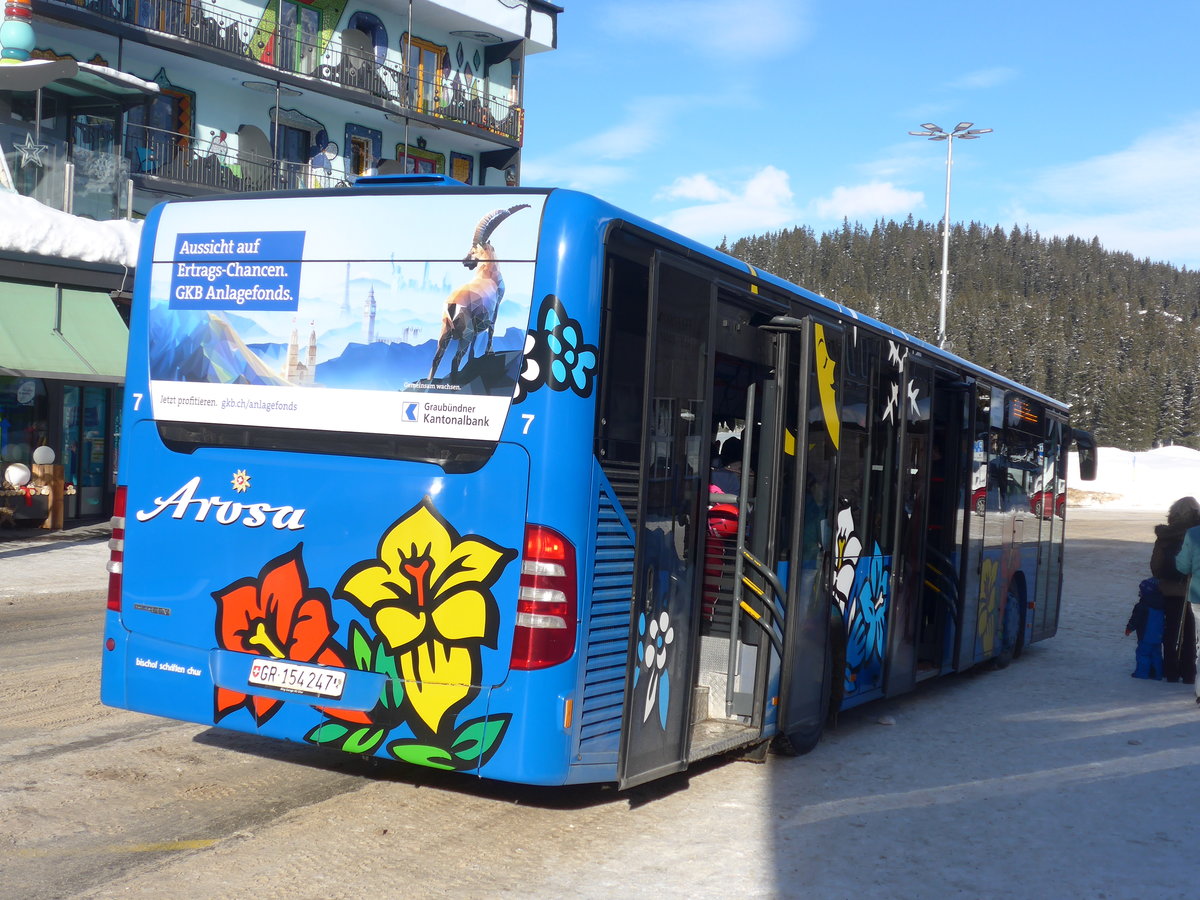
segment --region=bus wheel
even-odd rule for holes
[[[975,512],[981,516],[985,514],[986,504],[985,498],[981,497],[975,503]]]
[[[995,659],[997,668],[1005,668],[1023,652],[1025,616],[1025,604],[1018,584],[1010,582],[1006,594],[1005,608],[1001,633],[1001,649]]]

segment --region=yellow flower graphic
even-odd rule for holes
[[[517,553],[477,536],[462,537],[437,511],[427,496],[383,534],[376,559],[363,561],[346,572],[334,593],[363,610],[398,661],[398,673],[404,682],[404,703],[409,709],[408,721],[414,730],[444,737],[454,729],[454,716],[474,698],[482,678],[481,647],[496,647],[499,612],[491,587]]]
[[[999,572],[999,562],[994,559],[984,559],[981,566],[980,585],[980,602],[977,626],[977,634],[984,654],[991,654],[997,635],[998,603],[999,594],[997,580]]]

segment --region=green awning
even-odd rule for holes
[[[129,331],[107,293],[0,281],[0,374],[123,383]]]

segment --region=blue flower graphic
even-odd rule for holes
[[[527,334],[523,366],[514,394],[514,402],[522,402],[528,394],[546,385],[556,391],[571,390],[583,397],[590,397],[597,368],[598,355],[596,346],[585,343],[581,324],[568,316],[562,304],[555,295],[549,294],[543,300],[536,319],[537,327],[530,330]]]
[[[551,363],[551,374],[554,382],[566,385],[570,380],[575,391],[585,395],[589,392],[591,379],[596,369],[596,354],[589,348],[582,346],[583,342],[576,323],[569,322],[551,330],[547,336],[547,341],[553,356]]]

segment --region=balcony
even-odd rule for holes
[[[379,101],[378,108],[388,112],[409,113],[448,123],[477,128],[520,145],[523,139],[523,110],[519,105],[488,94],[480,79],[467,80],[457,73],[451,78],[418,78],[400,65],[379,61],[373,52],[365,52],[356,32],[342,31],[333,42],[323,46],[301,27],[281,28],[278,22],[227,9],[204,0],[69,0],[46,0],[47,5],[87,10],[97,16],[184,39],[189,42],[241,58],[255,66],[340,87]]]
[[[273,159],[245,149],[233,150],[218,142],[197,140],[187,135],[139,125],[126,125],[124,151],[126,168],[143,186],[152,186],[155,179],[221,192],[241,192],[273,190],[287,190],[349,186],[340,176],[315,169],[307,163]]]
[[[13,187],[17,193],[37,200],[48,207],[96,220],[105,220],[124,217],[128,214],[129,194],[129,166],[126,159],[111,149],[103,149],[102,142],[95,145],[101,149],[91,149],[78,143],[72,146],[60,139],[44,134],[35,139],[33,131],[0,123],[0,150]]]

